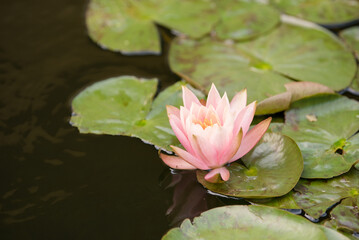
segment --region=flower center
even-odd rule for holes
[[[216,123],[218,122],[213,122],[213,120],[211,119],[204,119],[203,121],[197,120],[194,121],[195,124],[199,124],[203,129],[207,128],[208,126],[212,126]]]

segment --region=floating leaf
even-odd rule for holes
[[[321,84],[316,83],[312,82],[292,82],[285,84],[286,92],[275,95],[264,100],[258,103],[256,110],[256,115],[271,114],[286,110],[290,107],[290,103],[301,99],[307,97],[315,95],[321,93],[334,93],[334,91],[328,87]]]
[[[215,28],[217,36],[221,39],[230,39],[241,40],[253,38],[263,34],[274,28],[280,21],[279,12],[275,9],[270,6],[254,2],[244,2],[236,1],[229,0],[221,2],[222,5],[226,5],[219,21]]]
[[[295,186],[298,181],[303,169],[303,160],[299,149],[293,140],[285,136],[274,133],[266,133],[256,147],[243,157],[242,160],[245,166],[235,163],[231,164],[228,168],[230,172],[230,178],[227,182],[213,184],[206,181],[204,178],[206,171],[197,171],[197,179],[202,185],[211,191],[220,194],[237,197],[256,198],[261,198],[281,196],[286,194]]]
[[[356,69],[356,64],[353,56],[337,37],[324,29],[314,25],[305,25],[290,18],[283,18],[284,23],[269,34],[248,42],[243,43],[238,45],[241,50],[269,65],[273,71],[296,80],[303,81],[316,82],[327,86],[335,90],[340,90],[348,86],[355,75]]]
[[[338,202],[342,199],[350,197],[356,197],[359,193],[359,171],[352,169],[351,171],[345,174],[335,178],[327,180],[305,180],[301,179],[295,187],[294,190],[298,192],[294,194],[294,198],[296,202],[306,213],[315,218],[318,218],[324,214],[328,208]]]
[[[308,221],[303,217],[292,214],[285,211],[273,208],[261,206],[227,206],[213,209],[203,213],[191,223],[189,219],[184,220],[180,227],[172,229],[162,238],[163,240],[198,239],[204,239],[208,240],[215,239],[227,240],[238,239],[249,239],[254,240],[271,239],[282,240],[280,239],[291,240],[313,239],[318,240],[334,239],[333,236],[339,237],[337,239],[347,239],[346,237],[332,230],[319,225],[316,225]]]
[[[89,35],[93,40],[104,48],[114,51],[119,51],[125,54],[134,54],[145,53],[160,54],[160,40],[158,31],[155,22],[195,38],[200,37],[211,31],[212,27],[218,20],[218,16],[219,12],[216,7],[216,3],[211,0],[183,0],[180,5],[177,0],[145,0],[141,1],[121,0],[117,1],[99,0],[91,0],[86,15],[86,21]]]
[[[355,0],[336,0],[332,1],[324,0],[270,0],[270,3],[277,7],[281,10],[288,14],[292,15],[318,23],[323,24],[333,24],[346,22],[354,20],[359,18],[359,2]]]
[[[300,100],[292,104],[291,109],[285,112],[285,124],[280,127],[274,128],[271,131],[279,131],[295,140],[301,150],[304,161],[304,170],[302,176],[304,178],[330,178],[347,172],[359,159],[359,135],[351,136],[357,132],[359,128],[359,104],[358,102],[336,94],[322,94]]]
[[[178,82],[159,94],[152,104],[152,99],[157,89],[157,80],[153,79],[147,80],[129,76],[124,76],[109,79],[96,83],[87,88],[74,98],[72,103],[73,115],[71,118],[71,124],[79,129],[81,133],[88,133],[132,136],[140,138],[144,141],[155,145],[166,150],[170,150],[169,144],[179,144],[169,124],[167,115],[165,105],[169,105],[178,106],[182,105],[181,88],[184,82]]]
[[[148,18],[141,16],[141,13],[132,10],[127,6],[125,1],[91,0],[86,13],[86,22],[89,35],[93,41],[94,41],[104,48],[114,51],[119,51],[125,54],[147,53],[158,54],[160,53],[160,40],[158,31],[156,27]]]
[[[343,38],[346,43],[355,53],[358,58],[359,58],[359,26],[355,26],[346,29],[340,32],[340,36]]]
[[[347,230],[349,230],[355,232],[359,232],[359,206],[358,202],[359,194],[359,188],[355,189],[352,189],[351,192],[352,195],[356,195],[356,197],[350,197],[345,199],[337,206],[331,211],[331,216],[334,222],[335,222],[338,229]]]
[[[284,209],[300,209],[302,208],[298,206],[294,198],[294,193],[295,192],[291,191],[290,192],[283,196],[274,198],[257,199],[253,199],[249,200],[251,203],[268,206]]]
[[[342,43],[333,35],[318,27],[305,27],[289,23],[285,23],[268,34],[249,42],[237,43],[231,43],[221,42],[207,37],[198,41],[179,38],[174,39],[171,46],[169,56],[170,66],[172,70],[194,85],[202,89],[209,90],[211,83],[215,83],[218,89],[222,92],[226,91],[230,98],[236,93],[245,87],[248,91],[249,101],[256,100],[260,101],[286,91],[284,84],[291,82],[286,76],[297,80],[321,83],[335,90],[343,89],[349,85],[356,71],[355,59]]]
[[[354,93],[359,94],[359,71],[358,69],[356,76],[353,80],[352,84],[351,85],[351,90],[354,90]],[[359,66],[358,68],[359,70]]]

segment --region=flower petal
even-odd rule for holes
[[[190,109],[190,108],[193,102],[199,105],[202,105],[198,99],[193,92],[188,89],[187,87],[183,86],[182,85],[183,99],[183,103],[185,108]]]
[[[253,102],[247,106],[243,109],[241,111],[236,118],[234,123],[233,134],[235,134],[236,135],[240,128],[242,128],[244,137],[247,133],[254,116],[256,108],[256,102]]]
[[[240,158],[249,152],[259,141],[267,130],[269,126],[272,119],[271,117],[268,118],[262,121],[254,127],[245,135],[239,148],[237,152],[232,158],[229,162],[232,162]]]
[[[172,128],[177,138],[183,146],[188,152],[193,152],[192,146],[191,145],[181,123],[181,122],[176,116],[172,115],[169,117],[169,121]]]
[[[218,156],[217,153],[216,149],[212,146],[211,145],[208,141],[203,135],[199,135],[197,136],[193,135],[193,140],[194,138],[193,145],[194,143],[194,148],[198,149],[203,159],[207,160],[206,161],[207,166],[211,167],[215,166],[216,168],[218,164],[216,163],[218,162],[217,157]]]
[[[227,181],[229,179],[230,175],[230,174],[227,168],[225,167],[220,167],[222,168],[218,168],[211,170],[207,175],[206,173],[205,177],[204,177],[206,181],[213,183],[217,183],[221,181],[221,178],[223,181]]]
[[[190,164],[183,159],[179,157],[175,156],[171,156],[166,154],[160,153],[160,157],[165,164],[170,167],[174,169],[183,169],[187,170],[196,169],[196,167]]]
[[[229,162],[238,151],[241,145],[241,144],[243,137],[243,132],[241,128],[240,131],[238,133],[231,142],[232,143],[228,144],[228,148],[224,151],[221,158],[222,158],[222,162],[219,163],[222,165],[223,165]]]
[[[190,164],[194,166],[199,169],[206,170],[210,168],[205,164],[203,160],[199,159],[198,158],[194,156],[190,153],[180,148],[171,145],[171,147],[176,154]]]
[[[212,85],[208,95],[207,101],[206,103],[206,107],[209,107],[211,104],[215,109],[217,106],[217,105],[221,99],[220,94],[219,95],[218,91],[213,83],[212,84]]]
[[[247,89],[243,89],[234,96],[230,103],[231,110],[235,118],[236,118],[238,114],[242,109],[246,107],[247,101]]]
[[[175,107],[170,105],[166,105],[167,114],[168,116],[172,114],[178,117],[179,119],[180,117],[180,111],[179,109]]]

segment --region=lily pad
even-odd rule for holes
[[[134,54],[145,53],[160,54],[160,40],[159,33],[155,25],[150,20],[134,10],[130,11],[125,1],[92,0],[91,0],[86,13],[86,23],[89,35],[91,39],[102,47],[114,51],[119,51],[125,54]]]
[[[271,3],[278,8],[288,14],[321,24],[336,24],[351,21],[359,18],[359,2],[355,0],[336,0],[332,1],[324,0],[270,0],[270,4]]]
[[[206,171],[197,171],[197,179],[202,185],[211,191],[219,194],[236,197],[257,198],[263,198],[281,196],[286,194],[295,186],[299,179],[303,169],[303,160],[299,149],[293,140],[280,134],[272,133],[266,133],[257,145],[247,154],[242,159],[245,166],[235,163],[231,164],[228,168],[230,172],[230,179],[225,182],[215,184],[207,182],[204,178]]]
[[[302,208],[298,206],[294,198],[294,191],[290,191],[290,192],[283,196],[274,198],[256,199],[250,199],[249,201],[253,204],[254,204],[269,206],[284,209],[300,209]]]
[[[354,92],[354,94],[359,94],[359,70],[358,71],[356,75],[350,87],[350,90]],[[359,66],[358,65],[358,69],[359,69]]]
[[[193,85],[203,90],[208,90],[213,82],[221,92],[226,91],[229,97],[233,97],[235,93],[244,88],[248,90],[249,101],[257,100],[261,101],[267,98],[286,91],[284,84],[289,83],[293,79],[303,81],[317,82],[336,90],[342,89],[348,86],[355,74],[356,68],[355,59],[349,50],[332,34],[318,27],[305,27],[289,23],[282,23],[281,26],[271,32],[252,41],[239,43],[233,43],[223,42],[207,37],[197,41],[189,39],[178,38],[174,39],[171,45],[169,59],[171,69]]]
[[[285,124],[280,127],[272,128],[272,131],[278,131],[294,139],[301,150],[304,161],[304,170],[302,176],[304,178],[330,178],[347,172],[359,159],[359,135],[351,136],[359,130],[359,102],[347,98],[336,94],[321,94],[312,97],[303,99],[296,102],[291,105],[291,109],[285,112]]]
[[[308,97],[321,93],[334,93],[334,91],[328,87],[321,84],[316,83],[312,82],[292,82],[285,84],[286,92],[275,95],[264,100],[258,103],[256,110],[256,115],[273,114],[282,111],[287,110],[292,102]]]
[[[239,45],[240,49],[270,66],[272,71],[295,80],[320,83],[335,90],[340,90],[347,87],[350,83],[354,76],[356,71],[356,65],[355,60],[352,54],[340,40],[334,35],[326,30],[315,25],[306,24],[291,18],[283,18],[283,25],[270,33],[252,41],[245,42]]]
[[[355,53],[358,58],[359,58],[359,26],[355,26],[346,29],[340,32],[340,36],[343,38],[346,43]]]
[[[339,202],[341,199],[353,197],[357,197],[359,190],[359,171],[352,169],[351,171],[345,174],[335,178],[327,180],[300,180],[294,189],[297,193],[294,194],[294,198],[297,204],[308,214],[314,218],[318,218],[324,214],[329,207]]]
[[[86,15],[86,21],[90,38],[104,48],[114,51],[119,51],[125,54],[137,54],[141,53],[160,54],[160,40],[158,31],[155,22],[195,38],[200,37],[211,31],[212,27],[218,20],[218,13],[215,2],[211,0],[183,0],[180,4],[175,0],[146,0],[140,1],[122,0],[118,1],[98,0],[91,0]]]
[[[337,206],[331,211],[331,216],[333,220],[336,224],[337,228],[343,230],[349,230],[355,232],[359,232],[359,203],[359,187],[354,193],[355,189],[352,190],[352,195],[358,195],[355,197],[350,197],[345,199]]]
[[[160,93],[156,99],[152,102],[157,89],[157,79],[140,79],[130,76],[123,76],[121,77],[111,78],[94,84],[88,87],[75,97],[72,103],[73,113],[70,121],[72,125],[78,128],[81,133],[105,134],[116,135],[123,135],[137,137],[160,148],[171,151],[169,145],[178,145],[179,143],[170,126],[167,115],[165,105],[171,105],[179,107],[182,103],[182,92],[181,87],[184,83],[178,82]],[[200,97],[200,92],[196,92]]]
[[[215,29],[217,36],[221,39],[226,39],[243,40],[257,37],[262,34],[267,32],[274,28],[280,21],[280,17],[279,12],[275,9],[268,5],[258,3],[254,2],[249,2],[228,0],[220,3],[227,6],[223,6],[224,10],[219,21],[216,25]]]
[[[254,240],[271,239],[282,240],[280,239],[291,240],[313,239],[320,240],[333,239],[332,236],[340,236],[335,239],[348,239],[334,231],[312,223],[308,221],[303,217],[292,214],[285,211],[273,208],[261,206],[227,206],[213,209],[203,213],[198,217],[193,220],[193,224],[189,219],[184,220],[180,227],[172,229],[162,238],[163,240],[198,239],[204,239],[208,240],[215,239],[227,240],[238,239],[249,239]]]

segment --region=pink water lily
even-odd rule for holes
[[[255,113],[256,106],[256,102],[247,105],[247,92],[245,89],[236,94],[230,103],[225,92],[222,99],[213,83],[206,102],[202,103],[188,88],[183,87],[183,105],[179,109],[173,106],[167,106],[167,112],[171,126],[176,136],[185,149],[185,150],[175,146],[170,146],[177,156],[160,154],[161,159],[170,167],[176,169],[193,169],[210,170],[205,177],[207,181],[215,183],[221,179],[226,182],[229,178],[230,174],[226,166],[230,163],[239,159],[251,150],[259,141],[266,131],[271,121],[271,117],[264,120],[249,130],[252,121]]]

